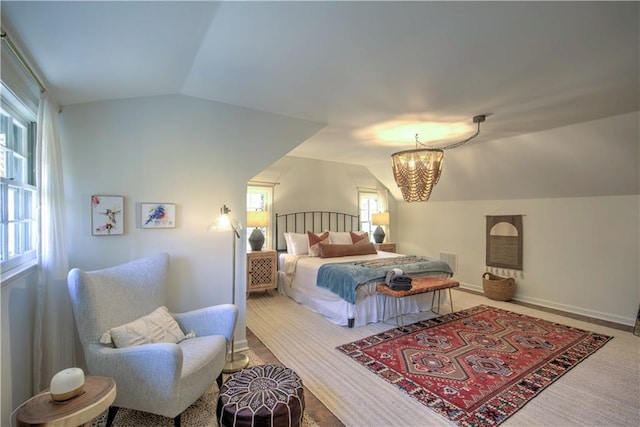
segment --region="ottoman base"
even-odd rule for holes
[[[226,427],[265,427],[269,426],[280,427],[297,427],[301,425],[305,406],[303,385],[301,380],[294,371],[283,366],[273,365],[260,365],[247,368],[230,376],[220,389],[217,404],[216,412],[220,425]]]

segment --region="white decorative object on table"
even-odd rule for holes
[[[69,400],[81,394],[82,393],[85,380],[84,373],[82,369],[76,367],[63,370],[55,374],[51,380],[50,391],[53,400],[60,402]]]

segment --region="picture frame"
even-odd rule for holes
[[[107,236],[120,235],[124,234],[124,196],[102,195],[91,195],[91,234],[94,236]]]
[[[140,228],[146,229],[169,228],[175,228],[176,220],[176,207],[174,203],[142,202],[144,203],[140,203],[140,216],[139,214],[140,222]]]

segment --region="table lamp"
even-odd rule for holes
[[[372,224],[377,226],[373,234],[374,240],[378,244],[382,243],[385,237],[385,233],[381,226],[388,226],[390,218],[389,217],[389,212],[383,212],[385,213],[372,214]]]
[[[247,211],[247,227],[255,227],[250,236],[248,240],[252,251],[261,251],[264,244],[265,238],[260,228],[268,226],[269,222],[269,217],[268,212],[264,211]]]

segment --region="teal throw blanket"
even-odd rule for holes
[[[453,272],[447,263],[434,258],[418,256],[405,256],[403,257],[387,258],[375,260],[325,264],[320,267],[317,276],[317,286],[328,289],[350,303],[356,304],[356,290],[358,286],[373,281],[384,282],[387,271],[397,268],[403,270],[404,274],[419,276],[425,273],[439,273],[445,275],[452,276]]]

